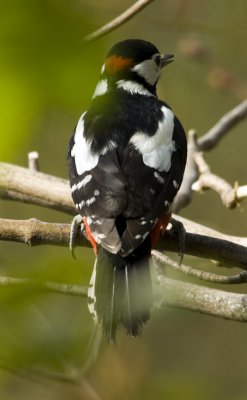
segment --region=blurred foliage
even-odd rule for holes
[[[154,42],[160,50],[176,53],[176,62],[167,68],[159,85],[159,93],[172,107],[187,129],[195,127],[200,135],[207,131],[219,118],[247,95],[246,19],[247,5],[246,0],[239,0],[233,4],[231,0],[165,0],[157,0],[132,20],[98,42],[87,44],[83,42],[83,36],[117,15],[133,2],[107,0],[105,3],[94,0],[0,0],[0,83],[1,135],[0,160],[25,165],[28,151],[35,150],[39,152],[42,171],[67,178],[66,156],[68,139],[79,116],[89,103],[106,52],[113,43],[124,38],[138,37]],[[247,350],[245,345],[247,326],[177,310],[157,310],[140,339],[133,340],[120,334],[118,344],[103,349],[98,361],[89,373],[89,381],[80,386],[34,377],[34,369],[70,375],[82,369],[93,328],[93,322],[88,314],[85,300],[17,288],[0,290],[0,398],[4,400],[39,399],[61,400],[69,398],[73,400],[94,398],[90,391],[95,390],[103,399],[212,399],[247,400],[246,367]],[[89,249],[77,250],[78,261],[74,263],[67,249],[44,246],[31,249],[19,244],[0,243],[0,274],[61,282],[88,284],[93,262],[93,254]],[[245,203],[241,210],[226,211],[214,193],[209,192],[200,196],[195,194],[192,205],[183,211],[183,215],[228,233],[246,235],[247,212]],[[206,156],[213,171],[231,182],[237,181],[246,185],[246,123],[242,123],[227,136],[218,148]],[[9,218],[25,218],[36,217],[44,220],[65,222],[70,220],[69,216],[32,206],[0,201],[1,216]],[[198,266],[200,262],[189,257],[184,261]],[[206,269],[215,269],[203,260],[199,265]],[[11,372],[26,373],[24,380]]]

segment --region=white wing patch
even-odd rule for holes
[[[161,172],[164,171],[168,172],[171,166],[171,158],[172,154],[176,149],[175,143],[172,139],[174,127],[174,115],[170,109],[162,105],[163,119],[159,122],[157,132],[152,136],[147,135],[146,133],[138,132],[134,134],[130,141],[134,146],[142,155],[144,164],[157,170]]]
[[[71,155],[75,160],[76,170],[78,175],[80,175],[87,171],[91,171],[98,163],[99,155],[93,154],[91,153],[90,144],[85,138],[83,134],[84,130],[84,117],[86,113],[84,113],[81,117],[77,125],[76,130],[74,137],[75,143],[71,151]]]
[[[100,155],[105,155],[108,151],[113,149],[117,146],[116,143],[111,140],[109,142],[98,154],[93,154],[91,151],[91,141],[87,141],[84,136],[84,119],[86,112],[81,116],[78,122],[74,136],[74,140],[75,142],[73,148],[72,146],[71,155],[75,160],[76,171],[78,175],[81,175],[87,171],[91,171],[98,163]],[[86,185],[89,181],[89,175],[79,183],[75,185],[73,185],[72,190],[74,191]]]

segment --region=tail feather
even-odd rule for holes
[[[89,310],[101,325],[108,341],[115,341],[117,329],[122,326],[130,336],[136,336],[140,334],[144,323],[149,319],[152,302],[152,289],[148,257],[137,257],[129,256],[124,258],[117,255],[113,255],[100,247],[96,262],[89,290]]]
[[[127,310],[127,314],[129,325],[129,330],[127,326],[127,331],[132,332],[133,330],[132,315],[131,306],[130,291],[129,284],[129,280],[128,265],[125,265],[125,282],[126,294]]]

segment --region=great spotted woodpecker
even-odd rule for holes
[[[165,229],[171,217],[173,201],[181,184],[186,163],[187,149],[186,139],[183,127],[168,105],[157,98],[156,87],[162,68],[173,61],[173,55],[169,54],[162,55],[153,44],[142,40],[125,40],[113,46],[107,56],[89,108],[81,117],[69,144],[68,163],[72,195],[77,211],[82,216],[87,235],[93,246],[96,254],[96,260],[88,292],[89,308],[94,317],[102,326],[108,340],[115,340],[116,332],[119,326],[123,326],[129,335],[136,336],[140,333],[143,325],[149,318],[152,305],[152,288],[149,265],[151,249],[156,245],[161,228]]]

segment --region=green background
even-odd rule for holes
[[[86,45],[83,41],[84,36],[113,18],[131,5],[131,1],[61,0],[0,0],[0,161],[27,166],[27,152],[34,150],[39,151],[41,171],[67,178],[67,145],[73,129],[80,115],[89,104],[106,52],[116,41],[128,38],[140,38],[151,41],[163,52],[176,53],[176,61],[165,70],[159,84],[158,95],[170,104],[187,131],[193,127],[201,136],[225,113],[247,97],[246,17],[247,13],[247,0],[179,0],[155,1],[133,19],[101,40]],[[30,290],[0,289],[0,398],[4,400],[38,399],[57,400],[97,399],[90,391],[95,390],[102,399],[223,399],[247,400],[247,325],[231,322],[175,309],[164,309],[154,312],[151,322],[146,326],[140,339],[132,339],[120,334],[116,345],[103,348],[87,379],[81,386],[34,377],[34,369],[70,375],[82,368],[93,329],[93,323],[88,313],[85,300],[54,294],[43,294]],[[31,249],[24,245],[1,242],[0,247],[0,274],[5,276],[26,277],[60,282],[88,284],[94,258],[91,249],[77,249],[78,262],[73,261],[68,249],[43,246]],[[210,191],[202,195],[194,194],[192,203],[181,214],[198,222],[230,234],[246,236],[246,202],[234,211],[225,210],[216,194]],[[234,128],[216,149],[205,156],[214,172],[232,183],[246,184],[247,123],[243,122]],[[33,206],[0,201],[0,217],[18,219],[35,217],[45,221],[70,222],[70,216]],[[185,257],[185,263],[209,270],[215,270],[215,266],[206,261]],[[24,379],[15,375],[13,370],[26,374]],[[245,285],[228,289],[246,291]]]

